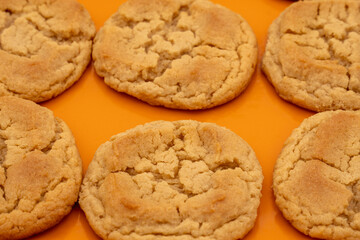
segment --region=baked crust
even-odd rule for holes
[[[210,108],[228,102],[240,94],[248,84],[254,71],[257,59],[257,45],[255,36],[251,28],[241,16],[219,5],[214,4],[206,0],[129,0],[120,6],[119,10],[108,20],[98,33],[94,41],[93,54],[94,64],[97,74],[104,78],[105,83],[117,91],[126,93],[150,104],[179,109],[199,109]]]
[[[0,239],[22,239],[45,230],[55,225],[66,215],[70,212],[77,199],[82,177],[82,163],[71,132],[62,120],[54,117],[51,111],[30,101],[12,97],[0,97]]]
[[[342,109],[347,110],[360,110],[360,60],[359,56],[360,48],[359,42],[360,38],[360,31],[358,27],[360,23],[360,1],[338,1],[312,1],[298,2],[291,5],[277,18],[269,28],[266,48],[261,67],[281,98],[300,106],[315,111],[321,111]]]
[[[79,202],[91,226],[98,235],[104,239],[140,239],[168,239],[221,239],[225,240],[242,238],[254,226],[261,195],[261,189],[263,177],[260,165],[253,151],[247,143],[234,133],[226,129],[210,123],[201,123],[191,120],[172,122],[158,121],[139,126],[114,136],[107,142],[100,146],[89,166],[82,185]]]
[[[276,203],[286,219],[296,228],[300,231],[315,238],[328,239],[360,239],[360,233],[360,134],[360,112],[344,111],[319,113],[307,119],[294,131],[286,142],[274,168],[273,181],[273,187]]]
[[[92,39],[95,34],[95,27],[86,9],[75,0],[32,0],[28,1],[22,0],[0,0],[0,96],[12,95],[37,102],[48,100],[58,95],[70,87],[73,83],[79,79],[91,59]]]

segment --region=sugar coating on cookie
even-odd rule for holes
[[[45,230],[55,225],[66,215],[70,212],[77,199],[82,177],[82,163],[71,132],[62,120],[54,117],[51,111],[30,101],[12,97],[0,97],[0,239],[22,239]]]
[[[123,4],[98,32],[94,42],[93,53],[94,65],[97,73],[104,78],[105,83],[115,90],[126,93],[153,105],[161,105],[169,108],[184,109],[199,109],[210,108],[228,102],[240,94],[247,86],[254,71],[257,59],[257,45],[255,35],[246,21],[238,14],[206,0],[129,0]]]
[[[44,101],[52,98],[63,92],[79,79],[89,62],[91,57],[92,39],[95,34],[94,24],[85,8],[75,0],[0,0],[0,96],[7,96],[11,95],[38,102]]]
[[[139,240],[148,239],[182,239],[221,239],[226,240],[242,238],[254,225],[260,200],[263,177],[261,167],[251,147],[237,135],[229,130],[210,123],[201,123],[189,120],[173,122],[159,121],[139,126],[114,136],[107,142],[100,146],[89,166],[82,184],[79,202],[90,224],[96,233],[104,239]]]
[[[335,110],[339,109],[348,110],[360,110],[360,31],[359,27],[360,21],[360,1],[345,1],[339,0],[337,1],[312,1],[298,2],[291,5],[277,18],[269,28],[267,44],[262,64],[262,68],[280,96],[284,99],[305,108],[316,111]]]
[[[290,221],[292,225],[300,231],[315,238],[328,239],[360,239],[360,112],[340,111],[318,113],[307,119],[294,131],[286,142],[274,168],[273,179],[273,187],[276,203],[286,219]]]

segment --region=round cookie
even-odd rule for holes
[[[45,230],[55,225],[66,215],[70,212],[77,199],[82,177],[82,163],[71,132],[62,120],[54,117],[51,111],[30,101],[14,97],[0,97],[0,239],[22,239]]]
[[[189,120],[172,122],[158,121],[139,126],[114,136],[107,142],[100,146],[88,168],[81,189],[79,202],[90,224],[96,233],[104,239],[143,240],[157,239],[162,240],[219,239],[226,240],[242,238],[254,225],[260,200],[263,177],[261,167],[251,147],[237,135],[229,130],[211,123],[202,123]]]
[[[286,142],[274,168],[273,179],[273,187],[276,203],[286,219],[296,228],[300,231],[315,238],[326,239],[360,239],[360,112],[338,110],[334,112],[325,112],[317,114],[307,119],[294,131]]]
[[[223,7],[206,0],[127,0],[105,24],[95,37],[93,51],[94,64],[97,74],[104,78],[105,83],[115,90],[126,93],[153,105],[161,105],[169,108],[194,110],[209,108],[228,102],[240,94],[248,84],[254,71],[257,59],[257,45],[255,35],[246,21],[239,15]]]
[[[87,11],[75,0],[0,0],[0,96],[7,96],[11,95],[38,102],[48,100],[60,94],[78,80],[87,66],[91,57],[92,39],[95,34],[95,27]]]
[[[286,100],[302,107],[315,111],[335,110],[339,109],[348,110],[360,110],[360,31],[358,27],[360,23],[360,1],[346,1],[338,0],[336,1],[312,1],[298,2],[291,5],[273,22],[269,29],[266,48],[262,63],[263,70],[279,95]]]

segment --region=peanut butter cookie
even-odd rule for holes
[[[273,187],[276,203],[286,219],[296,228],[300,231],[315,238],[328,239],[360,239],[360,112],[344,111],[339,110],[334,112],[325,112],[317,114],[303,121],[299,128],[295,129],[287,141],[275,165],[273,179]]]
[[[114,136],[107,142],[100,146],[89,166],[81,188],[80,198],[79,202],[90,224],[96,233],[104,239],[138,240],[151,239],[166,240],[215,239],[230,240],[244,237],[253,226],[255,221],[260,200],[263,176],[260,165],[251,147],[235,133],[211,123],[201,123],[194,121],[182,121],[172,122],[158,121],[139,126]]]
[[[246,21],[239,15],[223,7],[206,0],[129,0],[120,6],[119,10],[108,20],[98,33],[94,42],[93,53],[94,65],[97,73],[104,78],[106,84],[117,91],[126,93],[153,105],[161,105],[169,108],[184,109],[199,109],[210,108],[227,102],[239,95],[247,86],[254,71],[257,59],[257,45],[255,35]]]
[[[305,108],[316,111],[334,110],[338,109],[349,110],[356,110],[360,109],[360,5],[360,1],[338,1],[312,1],[298,2],[291,5],[276,19],[270,27],[262,67],[268,78],[275,88],[278,94],[284,99]]]
[[[92,39],[95,34],[95,27],[87,11],[79,3],[73,0],[0,0],[0,96],[12,95],[38,102],[44,101],[52,98],[63,92],[79,79],[89,62],[91,57]]]
[[[66,215],[71,211],[73,205],[77,199],[81,182],[82,168],[82,163],[71,132],[62,120],[54,117],[51,111],[30,101],[14,97],[0,97],[0,239],[22,239],[45,230],[55,225]]]

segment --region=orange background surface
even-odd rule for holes
[[[304,119],[315,113],[300,108],[284,101],[277,96],[273,88],[260,69],[260,63],[265,47],[267,30],[272,21],[292,2],[284,0],[211,0],[225,6],[243,16],[254,30],[258,41],[259,51],[258,64],[250,85],[238,98],[224,105],[212,109],[200,111],[183,111],[151,106],[125,94],[118,93],[106,86],[101,78],[97,76],[91,63],[81,79],[73,86],[64,93],[54,99],[40,104],[54,111],[54,115],[63,119],[73,131],[83,162],[84,174],[98,146],[111,138],[111,136],[144,123],[157,120],[166,120],[171,121],[185,119],[191,119],[206,122],[212,122],[230,129],[240,136],[252,146],[263,168],[264,178],[261,202],[255,227],[244,239],[248,240],[259,239],[311,239],[297,231],[285,220],[275,205],[271,187],[273,167],[284,142],[290,134]],[[84,214],[76,203],[71,214],[63,219],[58,225],[47,231],[32,237],[29,239],[99,239],[88,224]],[[98,30],[125,0],[79,0],[89,12]]]

